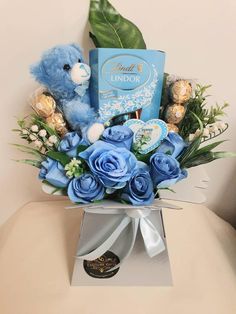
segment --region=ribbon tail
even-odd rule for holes
[[[153,257],[165,250],[165,245],[163,240],[157,229],[149,219],[145,217],[140,219],[140,228],[141,232],[144,242],[145,248],[149,257]]]
[[[119,256],[121,262],[114,267],[108,270],[108,272],[112,271],[120,267],[123,262],[126,258],[128,258],[132,251],[135,243],[136,238],[139,225],[140,218],[133,218],[132,221],[132,231],[130,244],[127,245],[127,250],[123,252],[123,254]]]
[[[122,232],[128,225],[130,223],[131,219],[130,217],[124,217],[120,223],[117,227],[105,241],[99,246],[91,252],[90,251],[89,249],[86,250],[87,252],[83,254],[80,254],[80,250],[77,254],[76,257],[81,259],[90,260],[94,260],[102,256],[105,252],[109,250],[115,242]]]

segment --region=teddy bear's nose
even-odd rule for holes
[[[87,64],[83,63],[75,63],[71,70],[71,78],[74,83],[79,84],[80,84],[88,80],[90,80],[89,79],[91,75],[91,70],[89,66]]]

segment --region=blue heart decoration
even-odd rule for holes
[[[163,139],[168,135],[168,129],[166,124],[163,120],[157,119],[153,119],[146,122],[144,122],[141,120],[136,119],[132,119],[127,121],[124,125],[128,126],[134,133],[134,144],[136,147],[139,153],[144,154],[146,154],[158,147]]]

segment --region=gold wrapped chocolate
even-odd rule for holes
[[[185,108],[185,107],[179,104],[173,104],[169,106],[168,107],[166,113],[166,122],[170,124],[177,124],[184,118],[186,109]]]
[[[58,112],[56,113],[54,113],[50,116],[46,118],[46,122],[51,128],[56,130],[61,136],[64,136],[68,131],[66,127],[66,123],[65,122],[62,114]]]
[[[56,103],[53,97],[49,95],[43,94],[39,94],[41,95],[36,96],[32,103],[32,106],[33,108],[39,116],[43,118],[47,118],[53,114],[56,108]]]
[[[179,131],[179,129],[175,124],[167,123],[168,132],[173,132],[178,133]]]
[[[190,83],[186,80],[177,80],[171,87],[170,93],[171,91],[171,97],[174,103],[178,104],[182,104],[186,102],[190,99],[192,92],[192,87]]]

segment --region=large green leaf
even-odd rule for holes
[[[93,33],[89,32],[89,35],[93,42],[96,48],[100,48],[101,47],[96,37]]]
[[[69,156],[62,152],[50,151],[48,153],[47,151],[47,156],[59,162],[64,166],[70,162],[71,158]]]
[[[181,168],[185,168],[186,166],[187,161],[192,157],[199,147],[201,143],[201,135],[200,135],[192,141],[188,147],[184,150],[183,155],[182,153],[178,159],[178,160],[180,164]]]
[[[19,151],[30,154],[31,155],[33,155],[40,159],[42,161],[45,157],[45,155],[40,152],[40,151],[29,146],[22,145],[18,144],[10,144],[15,147],[19,150]]]
[[[230,152],[215,152],[209,151],[204,153],[203,153],[200,155],[198,155],[188,160],[187,161],[185,164],[185,168],[189,168],[197,166],[211,162],[217,159],[223,158],[236,157],[236,153]]]
[[[39,168],[41,168],[41,162],[37,160],[26,159],[22,159],[20,160],[14,160],[14,161],[26,164]]]
[[[79,155],[79,153],[80,153],[87,149],[89,147],[86,145],[79,145],[77,148],[77,155]]]
[[[196,137],[184,151],[180,156],[178,159],[179,162],[181,167],[184,168],[186,167],[186,163],[194,154],[198,149],[201,143],[203,130],[203,126],[202,122],[195,113],[192,112],[192,114],[196,119],[198,121],[200,133],[199,136]]]
[[[93,34],[90,35],[94,42],[97,47],[110,48],[127,48],[146,49],[146,45],[143,38],[142,34],[138,28],[130,21],[121,16],[111,4],[106,0],[91,0],[90,3],[89,20]]]
[[[194,153],[192,157],[198,156],[211,151],[215,148],[227,140],[221,140],[223,141],[218,141],[205,146],[199,149]]]

